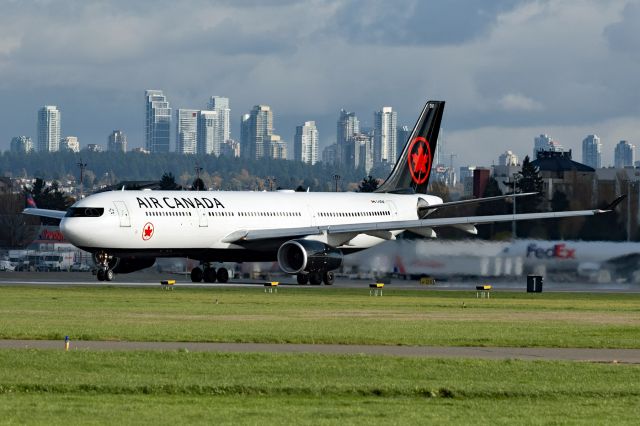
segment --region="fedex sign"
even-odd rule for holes
[[[550,259],[554,258],[559,259],[575,259],[575,255],[576,249],[572,249],[567,247],[565,243],[556,244],[549,248],[545,248],[539,247],[534,243],[528,245],[526,257],[534,257],[541,259]]]

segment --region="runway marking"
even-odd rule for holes
[[[640,364],[640,349],[603,349],[581,348],[554,348],[480,347],[399,346],[372,345],[298,344],[238,343],[153,342],[91,341],[75,341],[71,339],[71,350],[88,351],[170,351],[187,350],[195,352],[288,353],[345,354],[355,355],[359,354],[408,357],[441,358],[463,358],[504,360],[508,359],[529,360],[580,361],[587,362]],[[0,340],[0,349],[55,349],[62,350],[64,342],[55,340]]]

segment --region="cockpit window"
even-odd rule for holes
[[[72,207],[67,210],[66,217],[98,217],[102,216],[104,212],[104,208],[90,207]]]

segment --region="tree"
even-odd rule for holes
[[[361,182],[359,183],[357,191],[360,192],[370,193],[375,191],[378,187],[379,185],[379,181],[371,176],[372,175],[366,176],[368,177],[363,178]]]
[[[58,182],[54,181],[48,186],[42,178],[36,178],[33,186],[30,191],[28,188],[24,188],[24,192],[26,193],[30,192],[38,208],[65,211],[75,202],[75,199],[67,195],[60,190]],[[58,225],[59,221],[60,220],[42,217],[40,222],[45,225]]]
[[[22,194],[5,194],[0,196],[0,244],[4,247],[17,248],[26,246],[33,241],[37,234],[39,227],[39,218],[32,216],[23,215],[22,211],[25,205],[25,196]]]
[[[191,188],[191,190],[200,191],[204,191],[206,188],[204,182],[201,178],[197,177],[193,182]]]
[[[174,175],[170,172],[165,172],[162,176],[161,180],[160,181],[160,189],[165,190],[175,190],[180,189],[179,185],[177,185],[175,179]]]
[[[539,212],[543,197],[542,193],[543,189],[543,182],[540,176],[539,169],[531,164],[528,156],[526,156],[523,161],[521,170],[516,177],[516,193],[536,193],[536,195],[532,195],[525,197],[518,198],[516,202],[516,208],[518,213],[530,213]],[[540,221],[520,221],[517,225],[517,235],[520,237],[529,237],[534,229],[541,226]]]

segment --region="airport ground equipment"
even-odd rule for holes
[[[384,283],[374,283],[369,285],[370,291],[370,296],[382,296],[382,290],[384,286]]]
[[[477,285],[476,288],[476,298],[490,298],[490,294],[492,287],[491,285]]]
[[[266,282],[264,285],[264,292],[267,293],[277,293],[278,285],[279,287],[279,282],[275,281],[270,281],[272,282]]]
[[[162,280],[161,282],[160,280],[161,288],[161,289],[166,290],[173,290],[176,280]]]

